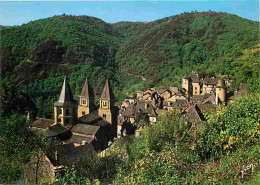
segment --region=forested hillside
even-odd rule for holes
[[[172,111],[158,117],[158,124],[145,127],[137,138],[129,137],[118,139],[109,147],[109,155],[104,157],[86,158],[73,166],[67,168],[63,177],[57,176],[57,183],[92,184],[108,183],[113,184],[226,184],[240,184],[248,181],[259,184],[259,124],[260,120],[259,77],[259,23],[226,13],[209,12],[186,13],[148,23],[136,22],[121,22],[113,24],[109,24],[97,18],[85,16],[72,16],[64,15],[38,20],[20,26],[0,27],[1,48],[0,53],[1,74],[0,85],[1,102],[0,107],[0,183],[9,183],[23,178],[23,165],[52,149],[57,149],[61,142],[38,135],[29,128],[35,117],[53,118],[53,104],[57,99],[60,92],[64,75],[68,76],[75,100],[77,99],[86,77],[94,89],[96,100],[100,97],[106,78],[110,78],[117,102],[139,90],[150,87],[159,87],[171,85],[180,85],[182,75],[193,70],[197,70],[211,76],[220,76],[228,74],[233,81],[231,90],[236,88],[242,82],[248,83],[248,95],[230,102],[227,106],[218,106],[216,112],[203,112],[204,121],[196,139],[189,135],[190,122],[185,121],[179,112]],[[245,178],[241,179],[241,167],[250,163],[254,164],[254,173],[246,173]],[[29,111],[32,115],[30,120],[25,116]]]
[[[2,78],[15,84],[34,101],[39,111],[37,116],[46,117],[52,117],[52,106],[60,91],[63,77],[67,75],[70,79],[71,87],[76,99],[81,90],[85,77],[88,77],[91,84],[94,88],[97,98],[100,94],[106,77],[111,79],[116,99],[120,100],[136,91],[152,86],[179,85],[182,75],[195,69],[213,75],[229,74],[234,81],[233,86],[235,87],[241,82],[248,82],[250,91],[255,91],[259,86],[259,66],[258,23],[237,16],[224,13],[208,12],[192,12],[178,15],[147,23],[137,22],[121,22],[114,24],[109,24],[97,18],[85,16],[73,16],[63,15],[35,21],[19,26],[1,28],[1,60]]]
[[[182,75],[195,69],[209,73],[218,75],[227,74],[234,76],[236,72],[242,70],[242,66],[236,63],[244,53],[248,53],[252,48],[257,48],[259,32],[258,31],[258,23],[253,21],[247,20],[232,14],[209,12],[204,12],[202,13],[187,13],[147,23],[142,26],[133,24],[134,31],[130,29],[125,29],[125,35],[130,35],[126,40],[117,53],[117,60],[122,69],[128,72],[145,76],[145,77],[154,79],[156,84],[163,82],[167,84],[174,84],[174,82],[179,80]],[[243,62],[248,63],[257,58],[259,51],[253,57]],[[248,72],[252,76],[253,70],[251,65]],[[248,74],[240,74],[244,77]],[[132,25],[129,22],[124,24]],[[234,70],[234,66],[239,67]],[[122,24],[119,28],[123,28]]]
[[[1,59],[2,73],[3,77],[13,82],[18,86],[35,101],[36,105],[39,110],[39,116],[50,117],[52,113],[53,102],[57,99],[57,95],[59,94],[63,79],[66,74],[69,77],[74,94],[79,95],[85,78],[88,77],[91,84],[95,86],[95,91],[101,93],[106,77],[111,78],[112,82],[119,86],[116,74],[118,70],[115,64],[115,55],[121,35],[110,25],[99,19],[93,17],[81,16],[69,16],[63,15],[35,21],[21,26],[8,28],[1,31]]]

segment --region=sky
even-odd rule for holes
[[[159,1],[153,0],[136,1],[132,0],[127,1],[123,0],[111,1],[106,0],[102,1],[78,1],[74,2],[68,1],[33,1],[18,1],[20,2],[4,1],[0,1],[0,25],[8,26],[15,25],[19,25],[33,21],[38,19],[50,17],[56,15],[60,15],[64,13],[70,15],[85,15],[97,17],[109,23],[113,23],[123,21],[138,21],[147,22],[170,16],[171,16],[185,12],[198,11],[208,11],[208,10],[220,12],[225,12],[237,15],[255,21],[259,21],[259,0],[163,0]]]

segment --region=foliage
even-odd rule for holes
[[[260,110],[260,101],[259,96],[254,97],[252,96],[249,96],[238,99],[234,103],[230,103],[227,107],[220,107],[216,114],[209,117],[207,121],[203,124],[203,128],[201,130],[201,137],[198,143],[198,151],[202,157],[210,157],[208,156],[216,157],[228,151],[236,151],[242,148],[255,146],[259,142]]]
[[[140,90],[153,86],[175,86],[180,84],[181,76],[193,70],[203,71],[208,74],[220,75],[229,74],[234,81],[232,87],[234,91],[241,82],[248,83],[250,92],[257,91],[259,86],[259,66],[258,23],[234,15],[209,11],[210,12],[194,12],[182,14],[147,23],[133,22],[121,22],[113,24],[108,24],[97,18],[85,16],[79,16],[63,15],[35,21],[19,26],[1,28],[1,62],[3,78],[14,84],[34,101],[38,110],[38,116],[52,118],[53,104],[57,99],[64,75],[69,77],[73,93],[77,100],[86,77],[94,89],[96,99],[100,96],[106,77],[110,78],[118,102]]]
[[[128,158],[119,166],[116,177],[113,182],[115,184],[200,184],[225,183],[229,184],[242,183],[255,180],[259,174],[259,125],[259,100],[253,96],[248,96],[236,100],[225,107],[219,107],[216,113],[206,115],[206,121],[202,123],[202,128],[198,141],[193,139],[187,134],[188,130],[179,114],[172,112],[160,117],[160,122],[145,129],[141,132],[141,136],[126,144]],[[253,164],[255,169],[253,173],[247,174],[244,179],[241,179],[241,169],[243,165],[248,165]],[[180,124],[185,127],[182,129]]]

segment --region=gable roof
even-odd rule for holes
[[[73,97],[68,81],[67,77],[65,75],[63,84],[59,98],[57,102],[55,102],[54,106],[71,106],[75,104],[75,99],[74,101]]]
[[[215,78],[204,78],[203,80],[203,84],[208,85],[216,85],[217,83],[217,79]]]
[[[216,98],[215,94],[213,94],[211,95],[202,102],[202,104],[208,103],[215,104],[216,104]]]
[[[64,141],[65,144],[74,143],[83,144],[85,142],[88,144],[92,142],[94,139],[93,137],[89,137],[77,135],[73,134],[68,140]]]
[[[196,104],[194,105],[190,105],[185,111],[186,118],[192,122],[196,121],[200,121],[199,122],[203,120],[204,119],[198,106]]]
[[[85,124],[78,124],[74,126],[73,126],[71,130],[73,133],[73,134],[77,133],[75,134],[81,134],[94,136],[97,132],[99,130],[100,126],[89,125]]]
[[[47,135],[51,137],[56,136],[58,135],[66,132],[69,131],[68,129],[59,123],[56,124],[51,126],[47,128],[45,132],[46,132]]]
[[[50,126],[54,123],[54,120],[42,118],[38,118],[32,125],[31,127],[35,128],[44,129],[45,129]]]

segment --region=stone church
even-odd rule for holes
[[[62,142],[62,146],[54,151],[44,155],[42,166],[41,168],[45,175],[47,169],[49,176],[54,177],[57,172],[61,170],[66,166],[74,164],[80,164],[87,156],[94,156],[108,147],[109,143],[111,143],[116,136],[118,108],[116,108],[113,93],[108,79],[106,80],[104,88],[100,98],[99,99],[99,106],[94,105],[95,100],[93,90],[86,79],[80,95],[78,104],[74,99],[69,85],[68,78],[65,77],[58,101],[54,103],[54,120],[42,118],[38,118],[31,126],[32,129],[42,132],[45,136],[58,138]],[[28,163],[28,169],[32,168]],[[27,181],[33,183],[33,179]]]

